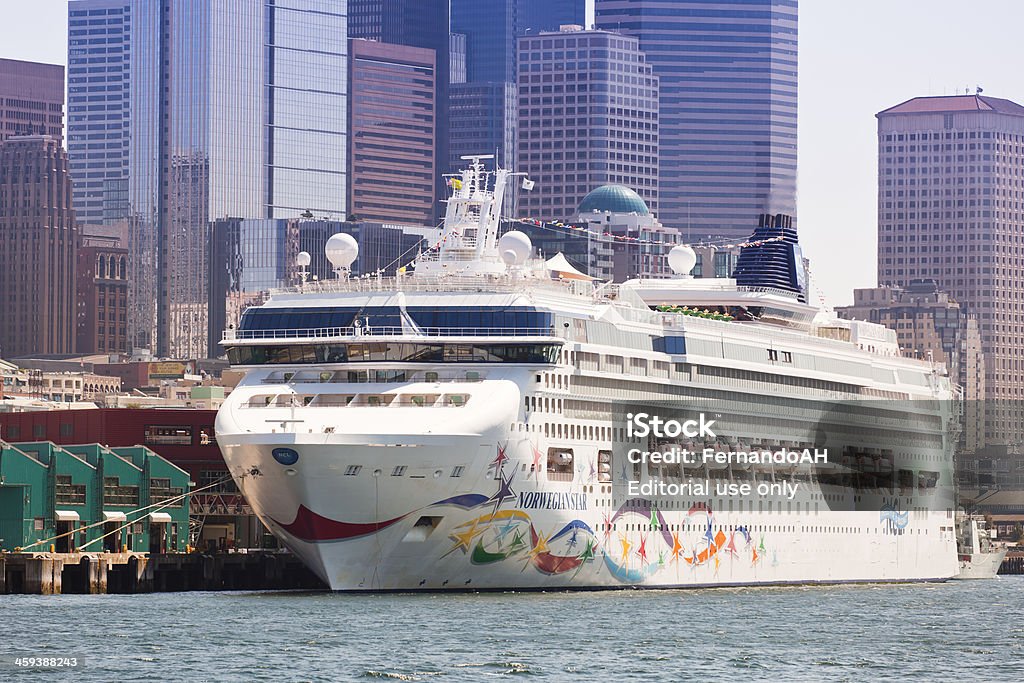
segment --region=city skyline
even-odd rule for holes
[[[870,0],[851,13],[827,3],[802,3],[800,9],[800,67],[798,209],[801,239],[811,262],[813,283],[822,290],[830,306],[851,302],[853,288],[874,286],[877,213],[875,113],[917,96],[956,94],[980,85],[987,95],[1018,101],[1024,100],[1024,88],[1015,74],[1012,56],[1014,17],[1024,18],[1024,9],[1007,0],[988,3],[985,13],[966,14],[954,0],[936,0],[925,14],[910,6]],[[65,0],[47,0],[31,5],[10,7],[9,20],[0,27],[0,57],[65,64],[67,52],[66,34],[67,6]],[[26,31],[25,26],[53,27],[49,30]],[[873,37],[867,50],[864,35]]]
[[[105,225],[124,222],[128,230],[128,339],[133,347],[153,348],[160,355],[204,358],[207,354],[207,250],[209,222],[224,216],[251,218],[293,217],[303,210],[346,212],[347,74],[344,3],[337,0],[315,11],[271,7],[272,3],[199,3],[189,0],[150,3],[127,0],[77,0],[69,5],[69,77],[68,136],[71,157],[83,161],[76,201],[96,202]]]

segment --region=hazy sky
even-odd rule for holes
[[[987,95],[1024,102],[1024,48],[1019,34],[1024,23],[1024,0],[801,0],[800,5],[800,70],[798,220],[804,252],[812,261],[812,279],[831,305],[850,302],[853,288],[875,285],[876,167],[875,113],[914,96],[953,94],[981,85]],[[0,25],[0,56],[64,64],[66,60],[66,0],[3,0],[4,18]]]

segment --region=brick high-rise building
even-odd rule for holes
[[[595,0],[595,27],[634,36],[661,83],[660,100],[659,218],[666,225],[699,234],[743,239],[753,232],[762,213],[796,216],[798,52],[798,0]]]
[[[0,309],[3,313],[0,328],[0,356],[11,358],[31,354],[67,354],[75,351],[75,255],[79,240],[73,207],[67,156],[57,138],[48,136],[11,137],[0,143]]]
[[[915,98],[878,113],[878,283],[906,287],[912,280],[930,279],[977,319],[985,360],[986,444],[1002,444],[1012,453],[1021,453],[1024,435],[1024,217],[1024,107],[1008,100],[979,95]],[[1019,475],[1016,484],[1024,486],[1024,470]]]
[[[76,352],[81,354],[100,353],[129,353],[127,334],[128,250],[121,245],[117,239],[83,234],[77,256],[77,279]]]
[[[0,141],[12,136],[33,135],[48,135],[58,139],[63,139],[64,66],[7,59],[0,59]]]
[[[634,37],[603,31],[584,31],[569,29],[559,32],[520,37],[518,61],[519,116],[517,169],[535,182],[534,190],[520,193],[519,204],[520,213],[548,220],[565,220],[574,215],[583,197],[596,188],[608,184],[622,184],[634,190],[654,213],[659,207],[658,162],[659,138],[658,81]]]
[[[350,108],[349,149],[350,213],[362,220],[431,225],[435,214],[434,193],[437,177],[435,142],[437,123],[435,50],[355,39],[350,41]]]
[[[438,170],[433,196],[436,219],[444,214],[444,206],[439,200],[448,197],[441,172],[448,159],[448,126],[447,107],[451,65],[450,52],[451,47],[450,0],[347,0],[349,38],[373,40],[382,43],[430,49],[435,52],[435,166]]]

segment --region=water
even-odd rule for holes
[[[485,681],[523,678],[548,681],[792,680],[1024,680],[1024,577],[1006,577],[990,581],[898,586],[864,586],[575,593],[356,595],[321,593],[187,593],[126,596],[0,596],[1,654],[0,680],[129,680],[344,681],[348,680]],[[33,672],[9,668],[12,655],[76,656],[83,662],[73,673]]]

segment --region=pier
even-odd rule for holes
[[[254,552],[217,554],[185,553],[154,555],[143,553],[0,553],[0,594],[121,594],[188,591],[322,589],[326,586],[293,555],[279,552]]]
[[[1020,575],[1024,574],[1024,550],[1013,549],[1007,554],[1002,563],[998,572],[999,575]]]

